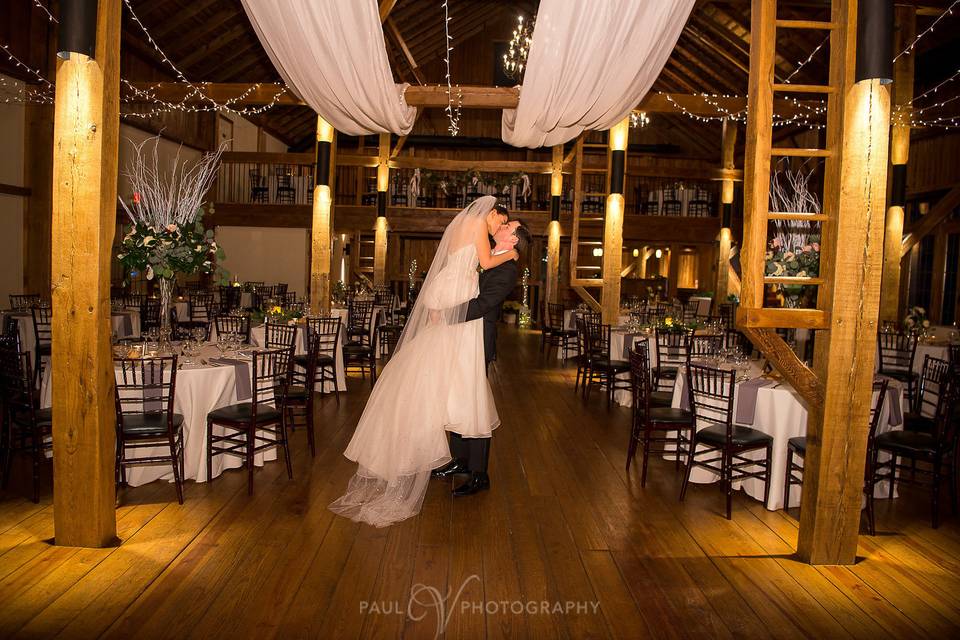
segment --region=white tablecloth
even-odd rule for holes
[[[341,391],[346,391],[345,374],[343,360],[342,346],[345,338],[345,330],[343,324],[341,324],[340,336],[336,351],[338,351],[335,364],[335,369],[337,389]],[[302,355],[307,353],[307,344],[306,329],[305,325],[298,325],[297,342],[295,349],[296,355]],[[251,328],[251,341],[254,345],[263,346],[265,342],[265,325],[260,325]],[[334,391],[326,386],[322,389],[317,390],[324,393]],[[214,331],[211,339],[216,339]]]
[[[120,338],[140,337],[140,315],[138,310],[128,309],[130,310],[115,310],[111,312],[111,333]],[[0,313],[0,318],[12,317],[17,319],[21,348],[24,352],[32,353],[35,349],[36,341],[33,326],[32,313],[19,311],[13,312],[7,311]],[[124,317],[129,317],[131,331],[127,331]]]
[[[701,296],[691,296],[689,300],[690,305],[696,303],[697,307],[696,314],[702,317],[707,317],[710,313],[712,302],[712,298]]]
[[[746,425],[773,436],[769,494],[766,506],[769,510],[783,509],[783,487],[786,469],[787,443],[790,438],[806,435],[807,413],[797,392],[784,381],[777,386],[769,386],[757,388],[757,402],[753,425]],[[735,484],[735,489],[742,489],[749,495],[758,500],[763,500],[764,483],[760,479],[752,478]],[[701,467],[695,467],[691,473],[690,481],[696,483],[711,483],[719,480],[719,476]],[[685,375],[681,372],[675,385],[672,406],[679,409],[683,395],[686,391]],[[884,401],[877,433],[902,428],[902,424],[893,426],[889,425],[889,404]],[[799,506],[801,488],[797,485],[791,489],[790,506]],[[891,381],[900,399],[902,411],[907,411],[903,390],[896,381]],[[887,488],[878,486],[875,495],[884,497],[888,495]],[[765,454],[762,450],[748,456],[760,459]],[[739,393],[735,393],[734,414],[735,419]],[[753,370],[750,375],[756,375],[759,371]]]
[[[235,370],[234,366],[216,366],[188,365],[177,372],[174,412],[184,415],[183,435],[184,439],[184,480],[208,481],[206,466],[206,419],[209,412],[222,407],[237,403]],[[128,485],[139,486],[159,479],[173,481],[173,470],[169,465],[129,466],[126,473]],[[214,456],[212,468],[214,478],[225,470],[242,466],[243,458],[227,455]],[[50,367],[45,370],[41,392],[41,406],[51,407]],[[277,459],[276,448],[258,452],[255,456],[255,465],[262,466],[265,462]],[[162,455],[170,450],[167,446],[142,449],[142,455]],[[215,347],[209,346],[202,351],[201,359],[219,358],[219,352]]]

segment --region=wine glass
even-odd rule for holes
[[[204,343],[206,339],[207,333],[206,328],[197,326],[199,327],[194,327],[191,331],[191,336],[198,346]]]

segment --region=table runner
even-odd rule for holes
[[[245,361],[231,358],[217,358],[209,360],[210,363],[224,365],[232,365],[235,370],[235,376],[236,394],[238,402],[243,402],[252,399],[252,393],[249,363]]]
[[[773,380],[768,378],[758,377],[740,384],[737,390],[736,423],[752,426],[754,422],[757,404],[758,391],[762,387],[768,386],[774,382]]]
[[[113,312],[112,317],[121,319],[123,335],[119,337],[129,337],[133,335],[133,325],[131,317],[128,313],[117,312]]]

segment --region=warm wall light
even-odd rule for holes
[[[630,120],[628,116],[612,127],[609,131],[609,148],[613,151],[623,151],[627,149],[630,125]]]
[[[654,254],[657,259],[659,259],[662,257],[663,253],[661,249],[656,249],[655,254]]]
[[[632,252],[632,256],[635,258],[639,257],[640,254],[639,249],[634,249]]]
[[[593,256],[596,257],[602,257],[603,255],[603,249],[598,247],[593,249]]]
[[[382,192],[387,192],[389,185],[389,165],[385,163],[377,165],[377,191]]]
[[[332,142],[333,140],[334,129],[325,119],[318,115],[317,126],[317,140],[321,142]]]

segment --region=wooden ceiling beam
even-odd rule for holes
[[[153,34],[154,40],[163,40],[166,36],[180,32],[181,28],[186,25],[196,16],[217,4],[221,0],[195,0],[187,8],[175,13],[175,17],[163,24],[159,25]],[[236,7],[232,7],[231,13],[236,14],[237,12]]]
[[[236,24],[228,30],[223,32],[206,44],[197,48],[191,53],[177,62],[178,66],[182,68],[187,68],[205,58],[210,57],[215,53],[238,38],[248,33],[249,25],[241,22]]]
[[[746,97],[709,97],[695,94],[651,92],[642,100],[637,109],[652,113],[680,113],[685,111],[696,115],[719,116],[718,108],[730,112],[742,111],[746,104]],[[203,85],[206,95],[219,102],[234,100],[233,104],[237,106],[263,105],[270,102],[282,85],[274,83],[261,83],[254,89],[252,83],[207,83]],[[462,86],[463,108],[495,109],[516,108],[520,92],[514,87]],[[424,108],[441,108],[447,105],[446,88],[438,86],[411,86],[406,90],[405,97],[408,105]],[[134,86],[141,89],[152,88],[153,92],[159,99],[170,102],[181,102],[191,90],[188,86],[178,83],[133,82]],[[773,102],[776,113],[788,117],[798,113],[798,107],[790,100],[778,99]],[[285,93],[274,103],[281,106],[305,106],[304,102],[291,93]],[[251,92],[241,100],[235,100],[249,90]],[[811,108],[819,103],[801,103]]]
[[[392,18],[387,17],[385,23],[390,33],[396,42],[404,56],[409,67],[414,76],[422,86],[425,82],[424,77],[415,59]]]
[[[397,0],[381,0],[379,6],[379,16],[382,24],[386,21],[397,2]]]
[[[745,90],[745,87],[740,87],[729,80],[729,75],[724,75],[705,63],[702,56],[690,51],[689,46],[689,37],[685,38],[682,34],[674,51],[679,54],[703,72],[711,77],[711,82],[716,81],[715,85],[723,88],[723,93],[729,93],[738,94]]]
[[[197,77],[209,80],[223,80],[227,76],[236,75],[234,71],[238,63],[244,59],[256,58],[261,60],[270,61],[260,56],[257,50],[261,45],[255,36],[248,36],[243,45],[236,46],[231,53],[219,58],[213,58],[210,64],[196,70]]]

